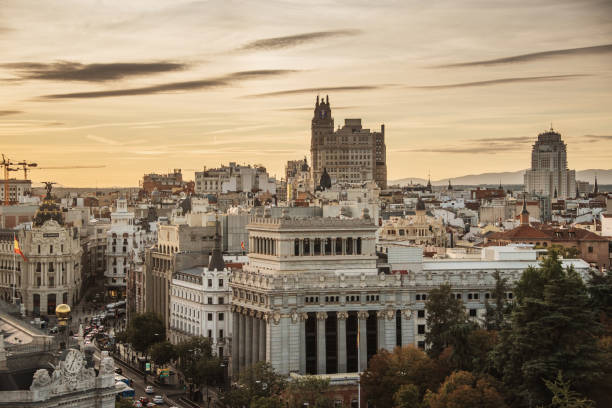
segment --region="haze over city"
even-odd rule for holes
[[[571,169],[608,168],[612,143],[612,75],[612,7],[608,1],[517,1],[513,2],[449,1],[430,2],[300,1],[239,2],[179,1],[145,1],[115,2],[85,1],[42,2],[5,0],[0,2],[0,100],[0,138],[3,152],[16,160],[30,160],[44,166],[92,166],[72,171],[37,170],[32,176],[34,183],[50,178],[66,186],[135,186],[144,172],[183,168],[186,173],[230,161],[261,164],[280,178],[287,160],[310,157],[310,126],[316,95],[329,95],[336,127],[346,118],[362,118],[364,128],[377,129],[386,125],[388,180],[426,176],[429,171],[434,179],[492,171],[513,171],[529,167],[529,151],[538,134],[552,126],[564,136]]]

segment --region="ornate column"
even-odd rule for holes
[[[377,320],[377,350],[381,349],[386,348],[385,327],[385,316],[386,314],[384,310],[379,310],[376,312]]]
[[[358,311],[358,327],[359,343],[358,347],[359,363],[358,371],[360,372],[364,371],[367,367],[367,319],[369,315],[367,311]]]
[[[238,308],[239,324],[239,370],[242,370],[245,366],[245,346],[246,342],[245,335],[245,319],[246,317],[243,312],[246,309],[242,308]]]
[[[252,311],[246,309],[244,314],[246,324],[245,325],[245,367],[252,365],[253,336],[253,320],[251,315]]]
[[[338,362],[338,373],[346,373],[347,369],[346,331],[346,320],[348,317],[348,312],[344,311],[339,311],[341,312],[337,312],[337,342],[338,350],[337,354]]]
[[[345,238],[341,238],[342,246],[342,255],[346,255],[346,240]]]
[[[316,316],[317,318],[317,374],[326,374],[326,346],[325,327],[327,316],[327,312],[317,312]]]
[[[232,347],[231,351],[232,371],[232,376],[237,376],[239,372],[239,315],[236,311],[236,307],[232,306],[232,330],[233,328],[232,337]]]
[[[390,351],[394,349],[397,344],[396,329],[396,314],[395,309],[387,309],[385,312],[385,318],[386,316],[384,327],[385,325],[385,348]]]
[[[300,361],[299,370],[302,375],[306,374],[306,337],[305,322],[308,318],[308,313],[300,313],[299,318],[299,347]]]
[[[258,360],[261,361],[266,361],[266,357],[265,353],[266,347],[266,320],[264,320],[264,314],[261,312],[257,312],[257,318],[259,319],[259,323],[258,327],[259,331],[259,346],[258,355],[259,353]]]
[[[415,345],[414,329],[413,312],[409,309],[405,309],[401,311],[401,330],[402,346]]]
[[[336,255],[335,251],[336,247],[336,238],[331,238],[331,255]]]
[[[253,341],[252,364],[257,363],[259,356],[259,340],[260,342],[259,333],[259,319],[256,318],[255,311],[251,311],[250,318],[252,321],[252,335]]]

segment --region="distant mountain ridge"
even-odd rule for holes
[[[525,170],[510,172],[499,172],[485,173],[473,175],[467,175],[458,177],[450,178],[451,184],[456,185],[473,185],[486,184],[493,185],[501,183],[502,185],[517,184],[523,184],[523,178]],[[582,181],[588,181],[592,185],[597,174],[598,184],[612,184],[612,169],[588,169],[576,171],[576,179]],[[420,178],[403,178],[395,180],[389,180],[388,185],[398,185],[402,186],[410,184],[426,184],[428,180]],[[443,179],[439,180],[432,180],[432,184],[437,186],[447,185],[449,179]]]

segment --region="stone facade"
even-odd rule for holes
[[[111,215],[111,224],[110,228],[107,232],[107,245],[106,250],[107,262],[107,266],[105,274],[105,283],[106,295],[113,300],[124,299],[126,296],[128,272],[131,260],[135,255],[144,251],[145,246],[151,243],[152,238],[142,226],[136,224],[133,212],[128,211],[126,199],[118,199],[116,202],[116,210]]]
[[[317,187],[325,168],[333,181],[354,183],[374,180],[382,190],[387,186],[385,131],[384,124],[379,132],[372,132],[368,129],[362,128],[361,119],[346,119],[343,127],[335,131],[329,99],[319,101],[317,96],[311,128],[312,133],[311,138],[312,183]]]
[[[551,128],[549,131],[539,134],[538,139],[533,146],[531,164],[531,169],[526,171],[524,177],[525,191],[532,194],[544,195],[552,198],[565,199],[575,197],[576,193],[576,181],[575,170],[569,170],[567,164],[567,152],[565,143],[561,139],[561,135]]]
[[[75,228],[67,228],[58,224],[55,220],[48,220],[41,227],[36,226],[28,230],[4,230],[0,237],[0,287],[2,291],[2,297],[9,302],[12,296],[13,275],[16,281],[16,296],[25,306],[26,312],[38,315],[54,314],[56,305],[63,303],[74,305],[80,297],[82,284],[81,263],[82,250],[78,232]],[[15,233],[21,249],[27,260],[18,255],[14,255],[13,233]]]
[[[229,286],[231,271],[227,269],[219,271],[201,267],[196,267],[179,271],[174,275],[170,289],[170,313],[169,336],[171,342],[175,344],[191,336],[202,336],[210,338],[214,354],[221,357],[228,354],[229,347],[225,340],[231,337],[230,291]]]
[[[161,316],[167,328],[169,325],[169,314],[170,290],[173,274],[177,271],[200,265],[206,265],[215,243],[215,237],[216,229],[215,225],[209,226],[190,226],[182,223],[181,225],[160,225],[158,229],[158,237],[156,245],[147,249],[145,257],[145,293],[146,297],[145,304],[146,310],[156,313]]]
[[[421,258],[405,258],[407,263],[383,269],[397,271],[392,274],[380,272],[375,246],[376,225],[369,219],[338,219],[326,218],[292,219],[285,215],[279,219],[254,216],[248,226],[250,237],[249,265],[234,273],[230,284],[232,291],[232,375],[237,375],[240,370],[259,361],[268,361],[281,374],[328,374],[364,371],[370,357],[380,349],[391,350],[395,347],[412,344],[424,349],[426,326],[425,304],[429,290],[450,282],[457,296],[462,298],[471,318],[478,319],[484,314],[484,304],[495,284],[493,274],[498,269],[511,283],[517,280],[524,269],[538,262],[518,261],[423,262]],[[571,262],[578,272],[586,273],[589,265],[579,260]]]

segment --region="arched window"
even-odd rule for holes
[[[362,254],[362,241],[361,237],[358,237],[356,240],[356,246],[355,253],[358,255]]]
[[[321,239],[319,238],[315,238],[314,241],[314,255],[321,255]]]

